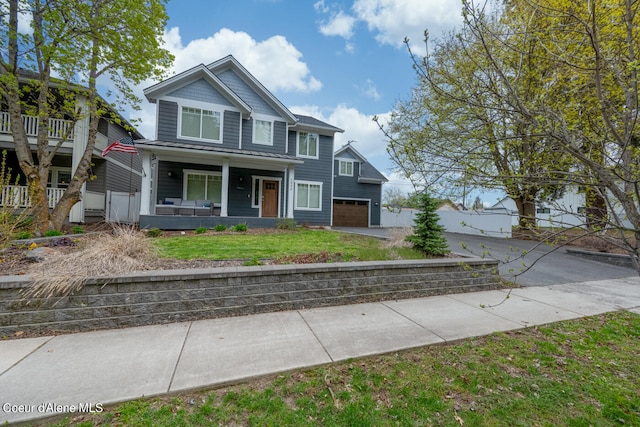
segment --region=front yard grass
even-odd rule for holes
[[[107,408],[103,414],[82,415],[60,422],[59,426],[76,425],[89,426],[100,425],[209,426],[220,425],[265,426],[467,426],[640,426],[640,315],[622,311],[592,317],[461,341],[444,345],[430,346],[386,355],[357,359],[318,368],[285,373],[235,386],[151,399],[142,399]]]
[[[241,233],[174,236],[157,238],[154,243],[161,257],[184,259],[226,260],[235,259],[270,259],[307,254],[330,253],[339,253],[343,261],[360,260],[423,259],[423,254],[410,248],[402,247],[386,247],[383,241],[376,238],[342,233],[326,230],[301,229],[294,231],[285,231],[274,233],[247,234]]]

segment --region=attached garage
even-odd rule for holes
[[[340,227],[369,227],[369,201],[353,200],[333,200],[333,226]]]

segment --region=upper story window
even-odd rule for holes
[[[339,160],[339,175],[344,176],[353,176],[353,166],[354,162],[353,161],[345,160]]]
[[[192,139],[197,139],[220,142],[221,138],[221,113],[217,111],[203,109],[183,106],[181,112],[180,137]]]
[[[318,157],[318,134],[314,133],[300,132],[298,134],[297,152],[297,156],[302,157],[314,158],[317,159]]]
[[[267,145],[273,145],[273,121],[267,120],[258,119],[254,119],[254,136],[253,140],[254,144]]]

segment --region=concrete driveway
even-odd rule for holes
[[[497,238],[451,233],[444,233],[451,250],[456,253],[494,258],[501,261],[499,269],[501,275],[504,279],[526,286],[538,286],[623,278],[637,276],[637,272],[633,269],[584,259],[567,254],[564,247],[555,247],[531,241],[512,239]],[[388,236],[388,229],[382,228],[334,228],[339,231],[382,237]]]

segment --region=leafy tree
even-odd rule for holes
[[[474,201],[472,207],[472,209],[477,210],[482,210],[484,207],[483,203],[479,196],[477,196]]]
[[[383,195],[383,200],[384,206],[388,209],[393,212],[397,212],[401,211],[403,207],[407,207],[408,200],[406,194],[397,188],[386,188]]]
[[[438,223],[439,218],[436,212],[438,206],[436,201],[425,191],[419,197],[419,207],[420,211],[415,218],[414,233],[405,239],[412,244],[414,248],[430,256],[441,256],[449,252],[448,246],[446,240],[443,235],[444,227]]]
[[[541,194],[559,192],[558,184],[570,166],[569,161],[552,149],[550,140],[542,136],[536,127],[519,120],[516,110],[503,102],[509,87],[501,83],[499,77],[483,53],[485,48],[481,39],[468,27],[456,34],[451,34],[434,42],[434,46],[421,60],[412,54],[419,81],[409,100],[397,104],[387,129],[380,125],[388,138],[388,151],[394,161],[404,173],[432,188],[442,188],[452,196],[465,195],[475,187],[501,189],[515,200],[519,210],[521,227],[526,228],[535,226],[535,201]],[[536,58],[533,48],[519,59],[498,40],[491,40],[491,48],[497,49],[508,61],[506,74],[518,83],[517,89],[524,100],[535,99],[537,87],[543,85],[545,69]],[[499,17],[487,17],[485,25],[496,32],[501,25]]]
[[[82,186],[90,177],[91,160],[100,118],[119,120],[108,115],[106,106],[97,91],[98,79],[109,78],[115,87],[119,105],[128,104],[137,106],[139,100],[134,94],[130,83],[137,84],[150,77],[160,78],[173,59],[168,51],[162,48],[162,36],[167,19],[163,0],[8,0],[0,4],[0,16],[9,25],[0,27],[0,93],[3,103],[7,105],[11,123],[22,123],[21,114],[37,115],[39,121],[35,154],[22,126],[12,126],[14,144],[20,167],[32,191],[31,196],[36,233],[42,234],[51,228],[59,230],[74,204],[80,200]],[[65,118],[76,122],[88,117],[88,141],[66,191],[53,210],[49,212],[46,190],[49,170],[54,157],[69,135],[64,135],[56,144],[48,140],[48,118]],[[30,29],[17,28],[19,14],[30,20]]]
[[[508,77],[501,53],[491,47],[495,40],[500,40],[513,52],[524,52],[524,47],[514,39],[505,40],[504,32],[487,31],[482,10],[466,2],[466,24],[482,41],[484,48],[483,56],[500,81],[507,89],[504,102],[512,108],[520,121],[539,130],[540,135],[549,140],[556,151],[571,158],[575,165],[569,177],[573,183],[587,187],[587,199],[590,203],[590,221],[621,230],[621,244],[630,254],[636,269],[640,274],[640,153],[638,80],[640,68],[640,58],[636,55],[640,50],[640,2],[624,0],[595,0],[587,2],[576,0],[511,0],[506,5],[503,22],[510,33],[522,33],[524,27],[530,41],[538,48],[538,57],[551,65],[542,85],[538,88],[536,97],[530,103],[520,95],[517,83]],[[543,22],[547,25],[524,26],[527,22]],[[602,212],[605,204],[609,214]]]

